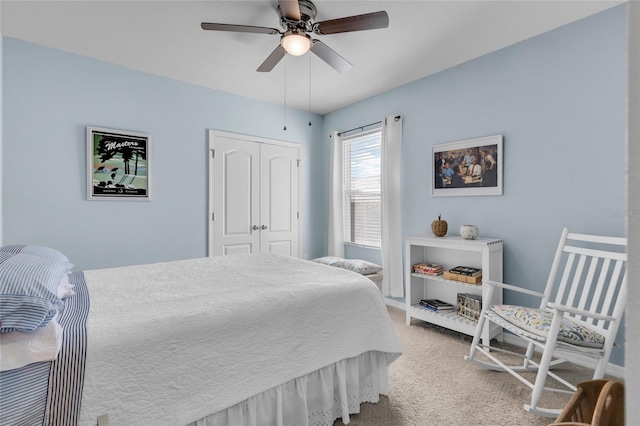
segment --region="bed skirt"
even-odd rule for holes
[[[370,351],[353,358],[343,360],[270,389],[219,412],[212,414],[187,426],[226,426],[251,425],[332,425],[336,419],[342,417],[343,424],[349,424],[349,414],[359,413],[361,402],[378,402],[380,394],[386,395],[388,391],[388,366],[398,355],[374,351]]]

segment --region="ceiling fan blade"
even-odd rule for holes
[[[285,55],[286,51],[280,44],[275,49],[266,59],[260,66],[257,70],[259,72],[270,72]]]
[[[319,22],[314,24],[313,31],[318,34],[324,35],[373,29],[387,28],[389,24],[389,19],[388,14],[384,11],[380,11],[371,13],[341,18]]]
[[[229,31],[234,32],[254,33],[267,34],[280,34],[280,31],[274,28],[261,27],[255,26],[242,25],[226,24],[214,23],[210,23],[202,22],[201,26],[203,30]]]
[[[283,17],[290,20],[301,21],[301,15],[298,0],[277,0]]]
[[[320,41],[315,39],[311,41],[313,44],[310,50],[328,64],[341,73],[347,71],[352,68],[352,64],[350,63],[336,52]]]

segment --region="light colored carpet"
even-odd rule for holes
[[[441,426],[480,425],[484,426],[513,425],[525,425],[540,426],[552,423],[553,419],[535,416],[524,411],[523,404],[530,402],[530,389],[508,373],[491,371],[465,361],[463,357],[469,350],[471,338],[418,320],[413,320],[411,326],[405,325],[405,311],[388,306],[389,312],[404,352],[390,367],[390,388],[388,396],[382,396],[377,404],[363,403],[360,414],[352,415],[350,425],[357,426]],[[579,382],[591,379],[592,371],[566,363],[563,368]],[[547,406],[562,408],[571,396],[553,393],[551,397],[545,400]],[[343,425],[342,420],[338,419],[333,426]]]

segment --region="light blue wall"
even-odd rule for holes
[[[313,225],[325,217],[324,200],[314,196],[320,191],[323,171],[314,159],[323,155],[318,143],[321,117],[313,116],[314,126],[308,126],[308,112],[290,110],[287,115],[287,131],[283,131],[283,105],[269,104],[133,70],[96,60],[4,37],[4,197],[4,240],[6,244],[21,243],[40,244],[58,248],[71,258],[79,270],[207,256],[208,176],[208,128],[294,142],[303,144],[301,214],[303,226],[303,252],[315,257],[323,251],[315,242],[324,240],[324,230]],[[87,125],[144,132],[152,134],[152,202],[86,201],[85,129]]]
[[[454,234],[462,224],[471,223],[478,225],[482,236],[503,238],[504,242],[504,277],[506,281],[535,290],[543,289],[562,227],[567,226],[578,232],[621,236],[625,234],[625,217],[616,215],[626,209],[625,167],[626,163],[626,9],[623,5],[482,57],[326,115],[323,124],[324,167],[328,171],[329,137],[330,131],[348,129],[379,120],[386,115],[398,113],[404,116],[403,139],[403,207],[404,235],[430,232],[430,223],[442,214]],[[479,197],[431,197],[430,192],[431,161],[430,149],[435,144],[486,136],[495,134],[504,135],[504,195]],[[615,350],[612,362],[623,365],[623,350]],[[507,304],[531,302],[515,297],[506,297]]]

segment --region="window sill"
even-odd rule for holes
[[[380,250],[381,248],[380,246],[376,246],[360,244],[356,243],[349,242],[345,242],[344,245],[347,246],[357,247],[362,248],[376,250]]]

